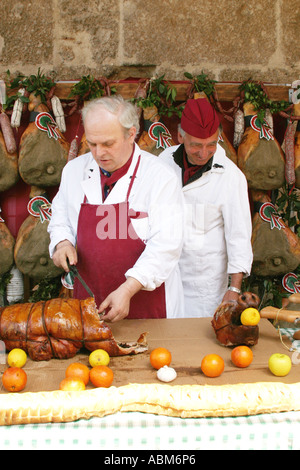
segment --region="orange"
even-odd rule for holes
[[[231,355],[231,360],[235,366],[242,368],[248,367],[251,363],[253,359],[253,353],[251,349],[247,346],[237,346],[232,350]]]
[[[68,377],[68,378],[63,379],[60,384],[59,389],[65,391],[81,391],[85,390],[85,383],[81,380],[77,378],[72,377]]]
[[[106,387],[106,388],[110,387],[113,381],[114,375],[112,369],[107,366],[101,365],[100,366],[96,366],[91,369],[90,374],[90,380],[95,387]]]
[[[88,367],[86,365],[79,363],[76,362],[69,365],[66,370],[65,375],[66,378],[72,377],[73,378],[77,378],[83,381],[85,385],[87,385],[89,381],[89,375],[90,371]]]
[[[224,360],[219,355],[215,354],[207,354],[202,360],[201,365],[201,369],[204,374],[208,377],[217,377],[221,375],[223,373],[225,365]]]
[[[153,350],[150,355],[150,362],[153,368],[157,369],[157,370],[165,366],[169,366],[171,362],[172,358],[170,351],[168,349],[161,347],[160,347]]]
[[[27,382],[27,375],[25,371],[21,368],[17,367],[9,367],[4,373],[2,377],[2,382],[5,389],[10,392],[18,392],[22,391],[25,387]]]

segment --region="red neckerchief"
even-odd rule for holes
[[[121,167],[112,173],[107,172],[107,171],[100,168],[100,173],[101,177],[100,177],[103,201],[104,201],[113,188],[117,181],[126,174],[131,164],[133,158],[134,148],[131,155],[131,156],[127,162]]]
[[[183,153],[184,175],[183,173],[183,184],[185,185],[189,180],[196,172],[202,168],[202,166],[196,165],[192,165],[189,163],[188,162],[185,150]]]

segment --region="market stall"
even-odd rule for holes
[[[283,378],[274,376],[268,368],[268,359],[272,353],[294,354],[279,337],[277,329],[265,318],[260,321],[258,342],[252,348],[254,359],[249,367],[241,369],[233,365],[230,358],[231,349],[220,344],[217,340],[209,318],[173,320],[127,320],[110,326],[114,336],[120,343],[136,341],[140,334],[147,333],[148,349],[139,354],[110,357],[110,365],[114,373],[114,383],[109,389],[95,389],[90,383],[84,392],[63,392],[58,390],[68,364],[77,361],[88,365],[89,352],[83,348],[71,359],[27,360],[25,368],[28,378],[25,390],[16,394],[9,394],[2,387],[0,395],[0,449],[21,448],[169,449],[184,450],[227,448],[246,449],[300,448],[296,430],[300,420],[299,377],[297,357],[289,374]],[[253,273],[258,276],[287,276],[279,289],[290,294],[298,291],[296,270],[299,264],[299,240],[292,229],[295,225],[284,223],[272,203],[284,182],[285,165],[281,145],[285,139],[285,124],[289,114],[282,114],[273,120],[276,143],[270,136],[269,127],[255,122],[250,126],[254,110],[244,110],[247,121],[244,129],[238,131],[233,120],[241,110],[247,91],[242,101],[238,84],[215,85],[214,102],[222,116],[224,132],[222,143],[230,156],[245,172],[249,185],[254,216],[253,248],[255,252]],[[51,214],[51,200],[57,190],[57,180],[52,181],[53,171],[63,159],[61,167],[84,149],[84,137],[80,114],[81,100],[69,96],[74,83],[58,83],[51,87],[51,96],[57,96],[64,102],[67,126],[61,149],[53,151],[57,161],[40,161],[30,152],[31,137],[38,132],[29,121],[28,109],[14,132],[20,156],[19,163],[20,180],[7,183],[0,192],[1,227],[10,244],[3,243],[8,264],[5,273],[15,263],[24,280],[21,296],[10,297],[11,303],[30,296],[31,291],[45,276],[45,271],[51,272],[51,261],[48,256],[46,226]],[[176,141],[176,128],[179,116],[165,116],[164,123],[147,118],[146,111],[156,106],[152,101],[148,107],[142,107],[141,119],[145,125],[140,137],[148,149],[156,154],[166,145]],[[172,364],[178,377],[168,386],[159,382],[149,360],[150,351],[163,345],[172,352]],[[161,79],[160,85],[173,100],[168,102],[168,112],[175,113],[195,89],[195,82],[175,82],[169,89]],[[102,85],[106,93],[119,92],[126,98],[145,98],[145,81],[129,80],[110,84],[104,81]],[[274,174],[280,178],[271,186],[261,188],[261,181],[253,179],[261,162],[259,155],[270,152],[276,153],[276,168],[267,174],[274,183]],[[207,378],[201,371],[201,360],[208,353],[219,354],[225,361],[225,370],[218,378]],[[36,117],[45,112],[49,125],[40,119],[39,126],[43,141],[39,145],[48,145],[52,138],[45,132],[56,132],[49,113],[51,97],[46,95],[48,110],[34,110],[41,103],[31,103]],[[288,100],[288,88],[284,86],[268,86],[268,94],[275,100]],[[289,166],[289,196],[296,193],[292,172]],[[7,367],[6,350],[2,348],[0,370],[2,374]],[[250,148],[239,143],[244,133],[251,136]],[[50,284],[58,272],[51,273]],[[262,171],[269,170],[270,160]],[[41,173],[47,176],[46,180],[40,180]],[[257,152],[257,141],[262,149]],[[231,144],[235,140],[235,150]]]

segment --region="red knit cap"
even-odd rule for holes
[[[190,135],[197,138],[205,139],[213,135],[217,130],[220,124],[220,121],[216,111],[206,98],[201,98],[197,99],[189,99],[186,104],[181,118],[181,128]]]

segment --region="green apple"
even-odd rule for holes
[[[270,356],[268,364],[269,368],[269,369],[275,376],[282,377],[286,376],[290,371],[292,366],[292,363],[290,357],[284,354],[279,353],[275,353]]]

